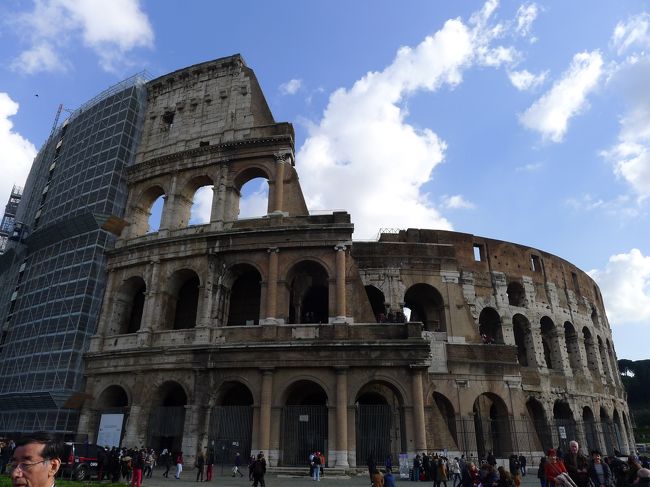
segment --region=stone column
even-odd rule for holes
[[[412,391],[413,397],[412,401],[413,405],[414,433],[414,448],[416,452],[427,451],[424,405],[422,378],[422,368],[413,367],[411,371],[412,373]]]
[[[144,439],[140,434],[139,429],[141,424],[146,424],[147,422],[142,413],[142,407],[133,405],[130,408],[129,414],[125,428],[125,433],[123,438],[122,445],[126,446],[143,445],[144,443]]]
[[[349,468],[348,453],[348,418],[347,409],[348,405],[347,380],[348,366],[340,366],[336,368],[336,440],[335,461],[334,466],[338,467]]]
[[[269,255],[268,270],[268,274],[266,302],[266,319],[272,321],[276,318],[277,310],[277,290],[279,250],[277,247],[272,247],[267,250]]]
[[[285,157],[287,157],[283,154],[275,154],[276,164],[275,184],[274,193],[273,208],[272,212],[278,212],[278,213],[283,211],[283,193],[284,195],[283,187],[284,183]]]
[[[346,266],[345,255],[346,245],[335,245],[336,255],[336,321],[344,321],[346,316]]]
[[[260,402],[260,416],[259,439],[259,448],[267,455],[270,447],[271,413],[273,386],[273,368],[266,368],[261,370],[262,376],[262,382]]]

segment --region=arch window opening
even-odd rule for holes
[[[266,215],[269,211],[269,187],[268,180],[264,177],[256,177],[246,182],[240,189],[239,200],[239,210],[238,219],[247,218],[254,218]]]
[[[474,420],[474,424],[476,436],[476,445],[479,458],[485,458],[491,452],[498,457],[506,457],[513,451],[508,412],[504,402],[500,397],[492,393],[482,393],[475,401],[473,406]]]
[[[588,328],[584,326],[583,331],[583,335],[588,366],[589,369],[594,376],[598,374],[598,360],[596,352],[593,338]]]
[[[432,417],[435,427],[433,428],[434,444],[441,445],[449,445],[449,447],[458,449],[458,437],[457,432],[456,417],[453,406],[449,400],[443,395],[437,392],[433,392]]]
[[[327,395],[320,385],[310,381],[304,380],[293,384],[288,393],[282,413],[282,465],[303,465],[311,452],[317,451],[326,455],[330,447],[328,437],[328,405]]]
[[[422,322],[426,331],[431,331],[442,332],[446,331],[444,302],[439,291],[431,285],[420,283],[412,286],[406,291],[404,299],[405,305],[410,311],[409,321],[418,321]]]
[[[229,308],[227,326],[236,326],[255,325],[259,324],[260,314],[261,292],[261,277],[259,272],[254,268],[250,266],[242,266],[239,270],[240,274],[236,277],[230,290]]]
[[[253,424],[253,396],[249,389],[241,383],[235,382],[223,384],[216,404],[212,409],[210,416],[208,451],[208,458],[212,458],[216,464],[230,463],[238,452],[243,462],[247,460],[251,453],[252,428]]]
[[[290,274],[290,299],[288,323],[292,324],[301,323],[329,323],[329,300],[328,277],[327,273],[321,265],[312,261],[305,261],[296,265]]]
[[[571,323],[567,321],[564,325],[564,334],[570,366],[574,373],[580,372],[581,370],[580,352],[577,333],[576,333],[575,329]]]
[[[390,455],[394,465],[400,453],[406,450],[405,438],[402,433],[404,429],[404,419],[401,414],[401,401],[399,395],[388,384],[380,383],[372,383],[362,389],[355,403],[356,411],[356,452],[357,464],[362,464],[371,458],[381,466]]]
[[[114,327],[110,330],[109,334],[128,334],[137,332],[140,329],[144,307],[146,289],[146,285],[144,281],[141,277],[132,277],[125,281],[116,296],[115,309],[112,321]]]
[[[520,365],[524,367],[533,367],[537,365],[536,361],[533,337],[530,324],[527,318],[520,314],[518,314],[513,317],[513,329],[515,341],[517,348],[517,355]]]
[[[190,211],[189,226],[197,225],[202,225],[210,222],[213,197],[214,192],[212,185],[205,185],[207,186],[202,186],[197,189],[194,194]]]
[[[492,308],[486,308],[481,311],[479,318],[479,332],[482,342],[486,344],[491,344],[495,343],[499,344],[503,344],[503,336],[501,324],[501,319],[497,311]]]
[[[552,369],[561,370],[561,364],[562,364],[556,328],[552,320],[549,317],[545,316],[540,319],[542,344],[544,354],[545,364],[548,369]]]
[[[603,374],[603,378],[607,379],[612,380],[611,370],[608,366],[608,362],[606,353],[605,346],[600,336],[597,337],[597,338],[600,357]]]
[[[168,301],[167,310],[167,319],[168,327],[174,330],[186,329],[195,327],[196,323],[199,295],[199,278],[192,270],[184,269],[173,274],[170,283],[170,291],[167,297]]]
[[[182,443],[185,418],[185,407],[187,404],[187,397],[184,390],[178,383],[172,382],[165,382],[158,390],[152,402],[152,407],[149,418],[147,440],[147,445],[159,451],[165,448],[173,452],[182,450]]]
[[[518,282],[512,282],[508,285],[506,293],[508,297],[508,301],[509,305],[519,307],[524,307],[526,303],[525,296],[525,291],[523,286]]]
[[[388,315],[386,311],[385,297],[383,292],[376,287],[368,284],[365,288],[366,294],[370,303],[371,307],[377,323],[382,323],[389,322]]]
[[[149,215],[147,219],[147,228],[146,233],[153,233],[158,232],[161,226],[162,220],[162,216],[165,200],[165,196],[164,194],[157,197],[152,203],[149,211]]]

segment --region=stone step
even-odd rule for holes
[[[302,466],[287,466],[285,467],[268,467],[267,472],[274,475],[292,477],[309,477],[309,466],[300,467]],[[367,469],[348,468],[325,467],[323,477],[342,478],[348,478],[356,476],[363,473],[367,473]]]

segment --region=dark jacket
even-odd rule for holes
[[[613,483],[612,474],[610,468],[605,462],[600,462],[603,467],[605,481],[605,485],[610,487]],[[592,463],[589,468],[589,477],[592,481],[595,487],[599,487],[601,484],[597,475],[594,464]]]

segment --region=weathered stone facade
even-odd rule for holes
[[[197,449],[266,451],[273,465],[304,463],[310,449],[324,450],[330,466],[347,467],[364,464],[369,453],[379,457],[440,449],[482,456],[490,448],[502,457],[516,451],[534,454],[576,436],[584,445],[628,452],[633,446],[629,414],[616,364],[611,334],[599,290],[591,278],[568,262],[534,248],[455,232],[413,229],[382,235],[377,242],[353,242],[350,214],[309,215],[295,169],[293,129],[290,124],[274,122],[255,77],[238,55],[180,70],[150,82],[143,138],[129,176],[129,197],[123,234],[109,257],[108,284],[98,331],[87,355],[87,397],[78,431],[94,441],[102,413],[119,411],[127,416],[122,444],[182,449],[191,460]],[[268,215],[255,219],[237,219],[241,186],[259,176],[269,183]],[[214,186],[210,223],[188,227],[192,198],[199,186]],[[156,233],[146,233],[152,203],[163,194],[165,199],[160,228]],[[411,310],[408,323],[401,313]]]

